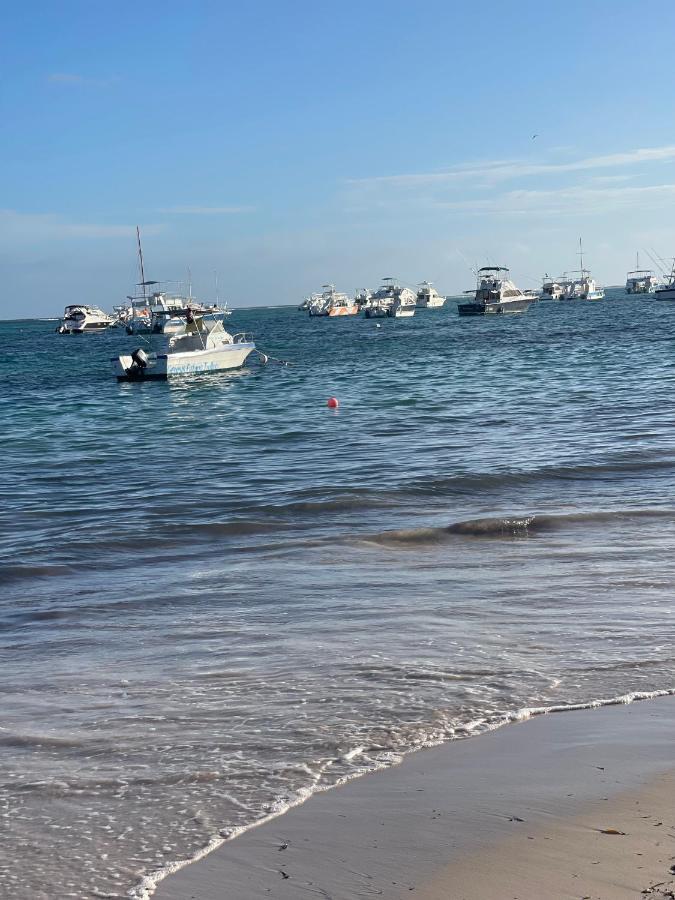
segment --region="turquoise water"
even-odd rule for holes
[[[523,316],[460,320],[452,306],[403,320],[311,319],[293,309],[236,310],[229,328],[254,332],[260,349],[291,362],[168,383],[117,384],[108,358],[139,343],[120,333],[57,336],[54,322],[1,322],[0,619],[0,822],[0,895],[21,898],[146,896],[155,876],[210,843],[342,779],[388,763],[424,743],[479,733],[533,707],[556,707],[674,689],[675,479],[674,305],[609,292],[605,303],[540,303]],[[337,412],[325,408],[331,394],[341,401]]]

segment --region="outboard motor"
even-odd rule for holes
[[[138,348],[131,354],[132,364],[127,370],[127,375],[141,377],[148,365],[148,356],[142,348]]]

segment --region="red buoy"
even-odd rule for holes
[[[327,402],[327,407],[331,409],[336,409],[339,407],[339,403],[338,399],[334,397],[330,397]]]

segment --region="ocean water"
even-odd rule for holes
[[[675,306],[614,292],[601,303],[539,303],[523,316],[459,320],[453,305],[406,320],[312,319],[290,308],[235,311],[230,330],[252,330],[262,350],[291,363],[166,383],[117,384],[109,373],[109,357],[139,342],[122,334],[59,336],[52,321],[0,323],[0,436],[0,896],[16,899],[148,897],[157,878],[184,860],[320,789],[396,760],[417,746],[476,734],[535,710],[596,703],[675,689],[675,354]],[[337,412],[324,405],[331,394],[341,401]]]

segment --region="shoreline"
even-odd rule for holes
[[[529,832],[547,827],[568,832],[574,822],[579,835],[585,835],[584,816],[592,815],[593,805],[619,804],[613,815],[625,815],[626,796],[642,790],[654,806],[653,781],[664,778],[663,797],[675,809],[675,696],[668,693],[631,703],[618,699],[596,707],[558,708],[523,719],[514,716],[508,728],[501,727],[477,736],[411,752],[399,765],[378,769],[334,788],[314,792],[309,798],[203,850],[196,860],[177,863],[174,870],[149,876],[131,895],[169,900],[216,900],[265,897],[293,898],[316,895],[345,900],[370,894],[389,897],[418,896],[431,900],[459,896],[446,891],[461,889],[468,900],[503,897],[482,883],[479,894],[466,893],[468,876],[486,870],[480,854],[517,856],[518,848],[506,848],[514,836],[514,825],[527,822],[526,850],[530,851],[537,837]],[[536,860],[522,871],[519,900],[536,868]],[[636,896],[650,885],[646,882],[633,894],[603,892],[602,899]],[[673,878],[665,865],[656,881]],[[541,837],[559,845],[561,836]],[[594,866],[594,873],[605,871],[602,865]],[[570,846],[571,861],[579,854]],[[553,710],[565,711],[565,715],[550,715]],[[628,841],[622,833],[622,853]]]

